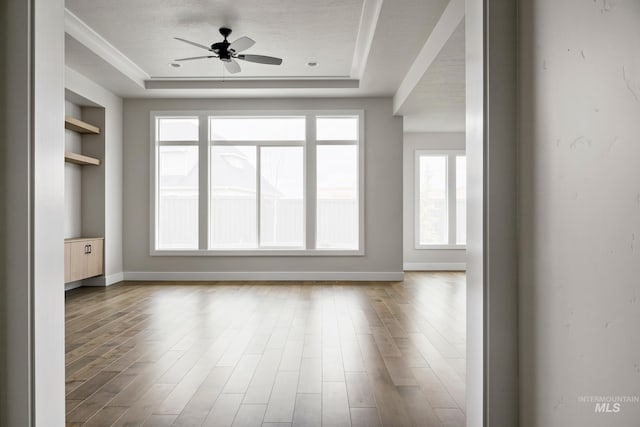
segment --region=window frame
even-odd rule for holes
[[[365,256],[365,139],[364,110],[293,110],[188,110],[168,111],[156,110],[150,112],[150,188],[149,215],[150,221],[149,252],[150,256]],[[214,145],[243,145],[256,146],[258,152],[261,146],[303,146],[303,194],[304,248],[295,248],[264,246],[259,248],[209,249],[210,183],[210,147]],[[198,227],[199,245],[198,249],[160,249],[156,247],[158,225],[158,145],[178,145],[182,141],[158,142],[157,124],[158,118],[181,118],[184,117],[199,117],[199,140],[195,143],[199,148],[199,222]],[[343,145],[346,144],[358,146],[357,174],[358,178],[358,249],[327,249],[315,248],[316,238],[316,145]],[[214,117],[300,117],[305,116],[305,141],[218,141],[214,142],[210,140],[209,129],[209,118]],[[346,116],[358,117],[358,139],[349,141],[335,140],[317,141],[316,136],[316,117],[344,117]],[[257,222],[260,223],[259,206],[257,212]],[[260,174],[258,169],[258,184]],[[258,206],[261,201],[257,198]]]
[[[466,156],[466,150],[442,150],[420,149],[415,151],[414,158],[414,248],[417,250],[457,250],[466,249],[466,244],[456,244],[457,226],[456,216],[457,212],[456,175],[456,157],[461,156]],[[446,157],[446,171],[447,175],[446,180],[447,226],[448,235],[446,236],[449,243],[443,244],[424,244],[420,242],[420,233],[421,229],[420,214],[420,195],[421,191],[420,172],[420,158],[424,156],[441,157]]]

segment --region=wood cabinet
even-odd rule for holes
[[[104,263],[103,259],[104,253],[104,238],[75,238],[65,240],[65,283],[71,282],[91,277],[102,275],[104,272]]]

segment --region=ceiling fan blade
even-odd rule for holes
[[[217,58],[217,56],[214,56],[211,55],[207,56],[203,56],[191,57],[176,59],[173,60],[175,61],[184,61],[201,59],[210,58]]]
[[[240,52],[245,50],[251,47],[255,44],[255,41],[248,37],[241,37],[233,42],[228,46],[228,50],[235,52]]]
[[[226,69],[228,73],[234,74],[240,72],[241,70],[240,66],[235,60],[231,59],[231,60],[227,62],[225,60],[224,64]]]
[[[204,45],[194,42],[182,38],[176,37],[174,37],[174,39],[190,44],[194,46],[199,47],[206,50],[210,51],[212,50],[208,47]]]
[[[238,59],[250,62],[265,64],[275,65],[279,65],[282,63],[282,59],[280,58],[273,57],[261,55],[242,54],[237,56],[237,60]]]

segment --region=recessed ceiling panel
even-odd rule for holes
[[[244,78],[283,77],[349,77],[363,4],[363,0],[306,0],[296,1],[274,0],[109,0],[65,0],[67,8],[152,77],[179,78],[195,77],[204,78],[220,78],[225,76],[222,64],[217,58],[183,62],[180,67],[171,67],[172,59],[204,55],[208,52],[173,39],[178,36],[208,46],[223,39],[218,30],[222,25],[231,28],[230,42],[244,35],[252,38],[257,43],[245,52],[284,58],[281,66],[255,64],[241,61],[242,72],[233,76]],[[318,64],[313,67],[307,66],[310,61]]]

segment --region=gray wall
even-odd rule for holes
[[[65,177],[64,182],[65,186],[64,197],[65,209],[64,234],[64,238],[80,237],[82,234],[82,166],[65,162]],[[82,153],[82,138],[80,134],[71,130],[65,129],[65,151],[69,151],[78,153]],[[66,100],[65,105],[65,115],[71,116],[77,118],[81,118],[82,111],[80,107]]]
[[[181,99],[125,100],[124,109],[124,179],[126,183],[124,198],[125,225],[124,232],[124,268],[126,273],[171,272],[248,272],[393,273],[396,278],[402,270],[402,151],[402,118],[392,116],[392,100],[388,98],[369,98],[365,99],[247,99],[185,100]],[[226,110],[311,109],[365,109],[365,256],[355,257],[189,257],[149,256],[150,135],[149,122],[151,110],[212,110],[216,109]]]
[[[418,270],[434,270],[463,269],[466,261],[466,254],[464,249],[437,250],[436,249],[422,250],[415,249],[415,150],[465,150],[465,133],[405,133],[403,144],[403,260],[405,270],[413,269]]]
[[[520,326],[521,424],[526,427],[603,426],[637,426],[640,419],[640,403],[622,405],[620,414],[594,414],[594,403],[578,403],[579,396],[588,395],[640,395],[640,167],[640,30],[640,5],[639,1],[520,0],[520,132],[521,148],[520,199],[521,271]]]

